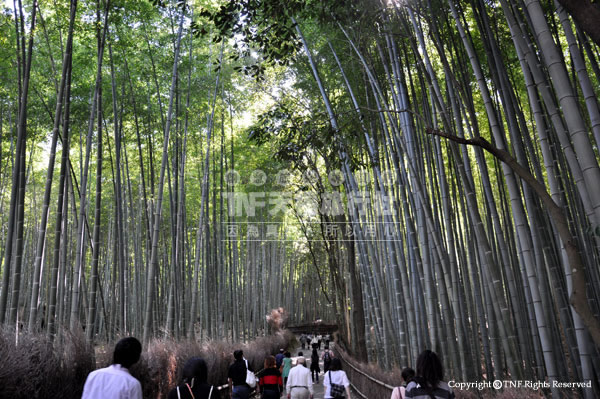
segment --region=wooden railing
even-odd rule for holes
[[[344,371],[345,371],[351,384],[351,386],[354,392],[364,399],[368,399],[377,398],[386,399],[391,396],[392,391],[395,387],[377,379],[363,371],[358,364],[353,361],[343,350],[336,346],[334,350],[335,354],[342,362]]]

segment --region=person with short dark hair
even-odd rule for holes
[[[228,372],[228,378],[230,397],[233,399],[248,399],[252,389],[246,383],[247,370],[253,371],[248,364],[248,362],[244,359],[242,350],[237,350],[233,353],[235,361],[230,366]]]
[[[276,356],[275,354],[276,366],[278,368],[280,368],[282,364],[282,362],[285,356],[284,355],[284,351],[285,351],[282,347],[279,351],[279,352]]]
[[[207,383],[208,370],[205,360],[199,357],[192,357],[186,361],[183,370],[182,380],[181,384],[172,389],[168,395],[168,399],[209,399],[214,396],[215,399],[218,395],[216,388]]]
[[[279,399],[283,390],[283,382],[281,374],[279,370],[276,366],[275,356],[267,356],[264,361],[264,369],[259,374],[259,387],[262,394],[262,399]]]
[[[329,371],[323,376],[323,385],[325,388],[325,392],[324,399],[332,399],[340,397],[340,396],[334,396],[332,393],[332,388],[334,384],[343,386],[346,396],[341,396],[347,398],[345,399],[350,399],[350,383],[346,374],[342,369],[342,364],[340,359],[336,357],[332,359]]]
[[[409,367],[405,367],[401,372],[401,376],[405,384],[406,385],[411,382],[414,378],[416,374],[415,370]]]
[[[415,371],[411,368],[407,367],[402,370],[401,374],[402,380],[402,385],[395,388],[392,392],[391,399],[405,399],[406,390],[406,386],[413,380],[415,376]]]
[[[113,361],[111,365],[105,368],[99,369],[92,372],[87,377],[82,395],[82,399],[142,399],[142,390],[140,382],[130,374],[128,369],[140,359],[142,348],[141,343],[135,337],[128,337],[120,340],[116,345],[113,354]]]
[[[425,350],[419,356],[417,360],[416,377],[406,386],[406,398],[421,399],[452,399],[455,397],[453,391],[443,379],[443,368],[441,360],[436,353],[430,350]]]

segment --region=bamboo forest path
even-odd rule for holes
[[[321,350],[318,350],[319,354],[319,367],[321,371],[319,374],[319,382],[313,384],[313,399],[324,399],[325,390],[323,384],[324,377],[323,373],[324,367],[322,357],[324,350],[324,345]],[[306,367],[310,369],[311,365],[311,357],[312,349],[307,348],[303,350],[300,345],[288,349],[292,355],[292,365],[294,368],[297,364],[297,360],[301,352],[306,360]],[[222,398],[227,398],[228,385],[225,384],[218,387],[218,389]],[[256,391],[252,397],[253,398],[259,398],[260,396]],[[287,398],[287,392],[284,392],[282,398]],[[335,344],[331,342],[330,347],[332,350]]]
[[[386,398],[390,396],[394,386],[380,380],[380,376],[372,374],[372,370],[366,369],[357,363],[355,359],[347,358],[349,354],[341,350],[337,350],[335,342],[331,340],[328,347],[333,351],[335,356],[340,358],[342,362],[342,366],[348,377],[350,384],[352,398],[364,399],[371,398]],[[309,331],[314,334],[322,334],[320,335],[332,334],[338,330],[338,326],[334,324],[318,323],[320,324],[301,325],[289,326],[286,328],[295,333],[298,339],[301,334]],[[324,372],[324,366],[322,358],[324,353],[325,343],[324,343],[318,351],[319,355],[319,382],[313,385],[314,399],[320,399],[324,398],[325,390],[323,383],[325,377]],[[306,360],[306,367],[311,368],[311,357],[312,351],[310,343],[307,343],[304,350],[299,344],[289,351],[293,354],[292,359],[293,365],[297,364],[298,353],[302,353]]]
[[[325,378],[324,369],[323,355],[325,348],[324,342],[318,350],[319,356],[319,368],[320,370],[318,378],[318,383],[313,383],[313,399],[323,399],[325,394],[325,389],[323,383]],[[297,366],[297,360],[301,352],[306,361],[306,367],[310,369],[312,361],[311,360],[312,349],[310,348],[310,344],[307,343],[304,350],[300,345],[294,347],[290,352],[292,355],[292,362],[293,366]],[[315,329],[315,332],[327,334],[337,330],[337,325],[321,325]],[[353,398],[364,398],[364,396],[357,393],[351,381],[350,380]],[[329,347],[335,354],[335,345],[334,341],[330,341]],[[287,327],[292,331],[301,329],[300,325],[295,327]]]
[[[307,324],[288,326],[287,328],[298,336],[304,332],[309,332],[313,334],[318,334],[322,335],[331,334],[338,330],[338,326],[335,324],[320,323],[314,324]],[[319,374],[319,382],[313,384],[313,394],[315,399],[319,399],[324,397],[325,390],[323,384],[324,376],[323,369],[324,371],[324,366],[322,358],[324,349],[324,343],[319,351],[319,369],[321,370]],[[299,351],[302,352],[306,360],[306,367],[311,368],[311,357],[312,349],[310,348],[310,344],[306,344],[306,349],[304,349],[300,346],[296,346],[291,353],[297,356],[292,356],[293,363],[295,366]],[[332,340],[330,343],[330,349],[334,350],[335,345]]]

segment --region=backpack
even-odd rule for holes
[[[323,358],[324,362],[325,363],[329,363],[331,361],[331,357],[329,351],[328,351],[326,352],[325,353]]]

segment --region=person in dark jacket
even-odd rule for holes
[[[218,397],[218,393],[215,387],[207,383],[207,365],[203,358],[197,357],[191,357],[185,364],[183,369],[182,382],[170,391],[167,399],[215,399]]]
[[[228,373],[228,378],[230,397],[233,399],[248,399],[252,390],[246,383],[247,370],[253,371],[249,366],[243,356],[243,350],[236,350],[234,353],[234,362],[230,365]]]
[[[264,361],[264,369],[259,374],[259,387],[262,394],[262,399],[279,399],[283,390],[283,380],[280,372],[276,365],[275,357],[271,356],[267,356]]]
[[[275,357],[276,363],[276,367],[279,368],[281,367],[284,357],[284,350],[283,347]]]

